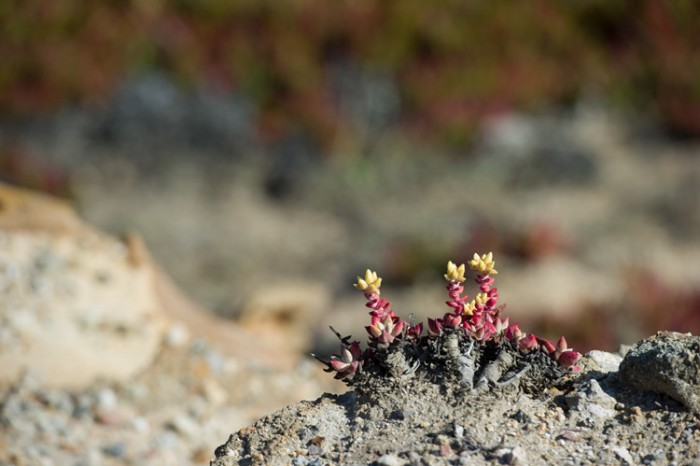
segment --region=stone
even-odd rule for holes
[[[616,354],[598,350],[592,350],[586,354],[588,362],[592,363],[589,367],[589,369],[598,370],[605,373],[613,372],[617,372],[622,359],[622,357]]]
[[[659,332],[654,336],[643,340],[636,344],[626,355],[622,361],[619,372],[620,377],[623,382],[636,389],[664,394],[683,404],[690,410],[696,413],[700,413],[700,337],[691,335],[672,332]]]
[[[617,403],[616,399],[604,391],[596,379],[590,379],[582,383],[575,392],[565,396],[565,400],[566,404],[580,414],[585,419],[592,422],[604,420],[614,417],[616,413],[614,408]]]
[[[78,389],[97,379],[123,381],[145,368],[152,360],[159,346],[165,320],[154,285],[154,270],[146,265],[134,265],[129,260],[129,248],[124,242],[96,230],[83,223],[67,204],[49,197],[0,184],[0,230],[4,239],[0,243],[0,282],[3,298],[0,302],[0,319],[3,329],[0,341],[0,382],[14,382],[28,369],[34,371],[43,385]]]
[[[631,465],[635,464],[635,463],[628,449],[620,446],[616,446],[611,448],[615,455],[621,460],[623,464]]]
[[[404,461],[403,461],[395,455],[391,454],[385,454],[378,458],[376,462],[377,466],[400,466],[404,464]]]

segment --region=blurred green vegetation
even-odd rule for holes
[[[327,145],[346,124],[335,95],[329,67],[336,62],[351,63],[364,71],[391,77],[401,98],[400,127],[420,137],[448,144],[465,144],[487,117],[505,111],[569,105],[585,94],[599,95],[630,110],[656,115],[669,131],[682,135],[700,136],[700,2],[689,0],[592,0],[584,2],[447,0],[438,4],[419,0],[349,0],[330,2],[322,0],[108,0],[90,3],[78,0],[5,0],[0,3],[0,113],[14,115],[49,111],[69,103],[91,104],[103,101],[129,74],[148,69],[166,70],[185,85],[204,85],[245,94],[259,107],[258,132],[263,141],[274,141],[300,128]]]

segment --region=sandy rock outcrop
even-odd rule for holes
[[[148,367],[158,351],[165,331],[174,323],[184,324],[191,336],[203,336],[223,353],[245,362],[271,367],[288,367],[298,361],[298,354],[289,350],[283,332],[273,335],[247,330],[234,323],[214,316],[190,301],[173,283],[151,258],[139,237],[132,235],[121,241],[82,222],[67,203],[32,192],[0,184],[0,383],[15,381],[29,369],[47,386],[76,388],[85,386],[98,379],[121,381]]]
[[[149,364],[158,348],[166,320],[153,286],[154,274],[152,269],[135,260],[127,244],[91,228],[81,222],[68,205],[48,197],[0,184],[0,325],[0,381],[12,381],[29,369],[48,385],[78,387],[100,378],[120,380],[129,377]]]

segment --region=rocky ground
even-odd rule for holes
[[[685,465],[700,464],[700,413],[697,402],[700,391],[700,338],[677,334],[659,334],[631,348],[624,356],[594,350],[583,359],[584,370],[579,374],[566,376],[557,383],[533,392],[527,389],[528,374],[515,384],[478,391],[465,390],[445,378],[440,384],[419,376],[409,381],[379,378],[342,395],[325,395],[317,400],[289,406],[232,435],[227,442],[218,448],[212,466],[252,465],[257,464],[279,465],[370,464],[374,465],[493,464],[525,465],[530,464],[628,464]]]
[[[3,386],[0,395],[0,464],[4,466],[73,465],[77,466],[124,465],[204,465],[213,455],[213,449],[232,429],[244,427],[271,410],[302,399],[311,399],[330,387],[319,380],[315,366],[308,362],[284,371],[272,371],[268,368],[251,366],[224,356],[202,340],[184,341],[176,332],[170,335],[152,366],[127,382],[120,383],[101,381],[81,389],[49,388],[30,373],[15,383]]]

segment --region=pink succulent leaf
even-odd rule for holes
[[[443,332],[443,326],[441,320],[442,319],[436,319],[428,318],[428,333],[433,336],[441,335]]]
[[[376,338],[380,336],[382,331],[382,330],[379,326],[375,325],[371,325],[369,326],[365,326],[366,331],[367,331],[371,338]]]
[[[575,366],[571,366],[568,368],[571,373],[578,373],[582,370],[581,369],[579,366],[573,365]]]
[[[518,341],[518,345],[521,350],[525,352],[531,351],[537,348],[538,344],[537,340],[535,336],[531,334],[522,338]]]
[[[494,322],[495,329],[497,334],[503,334],[505,331],[509,326],[509,318],[507,317],[504,319],[499,318],[501,317],[497,317]]]
[[[400,322],[396,323],[394,327],[392,332],[391,332],[394,337],[397,337],[402,334],[407,324],[405,321],[398,321]]]
[[[360,343],[357,341],[353,341],[355,342],[352,342],[349,349],[352,356],[353,360],[357,360],[361,359],[362,352],[361,350]]]
[[[442,317],[442,322],[445,327],[453,329],[459,327],[462,321],[461,315],[451,313],[447,313]]]
[[[412,326],[409,326],[408,331],[408,335],[413,338],[417,338],[422,334],[423,328],[423,323],[419,323]]]
[[[334,371],[340,372],[346,369],[349,365],[349,364],[341,360],[333,359],[329,362]]]
[[[581,357],[580,353],[576,352],[572,350],[567,350],[560,354],[558,361],[563,367],[570,367],[574,365]]]
[[[388,331],[384,330],[381,334],[377,340],[378,342],[380,347],[385,347],[391,344],[394,340],[394,336],[390,333]]]
[[[504,330],[504,337],[508,340],[518,340],[524,337],[525,335],[519,328],[519,323],[514,324],[510,325]]]
[[[548,353],[553,353],[557,350],[553,342],[549,340],[540,337],[536,337],[539,344],[541,348],[542,348]]]
[[[455,301],[446,301],[445,303],[456,311],[461,312],[464,307],[464,303],[463,302],[458,300],[453,300]]]
[[[562,353],[568,350],[569,350],[567,343],[567,342],[564,336],[563,336],[558,340],[557,345],[557,351],[558,353]]]

